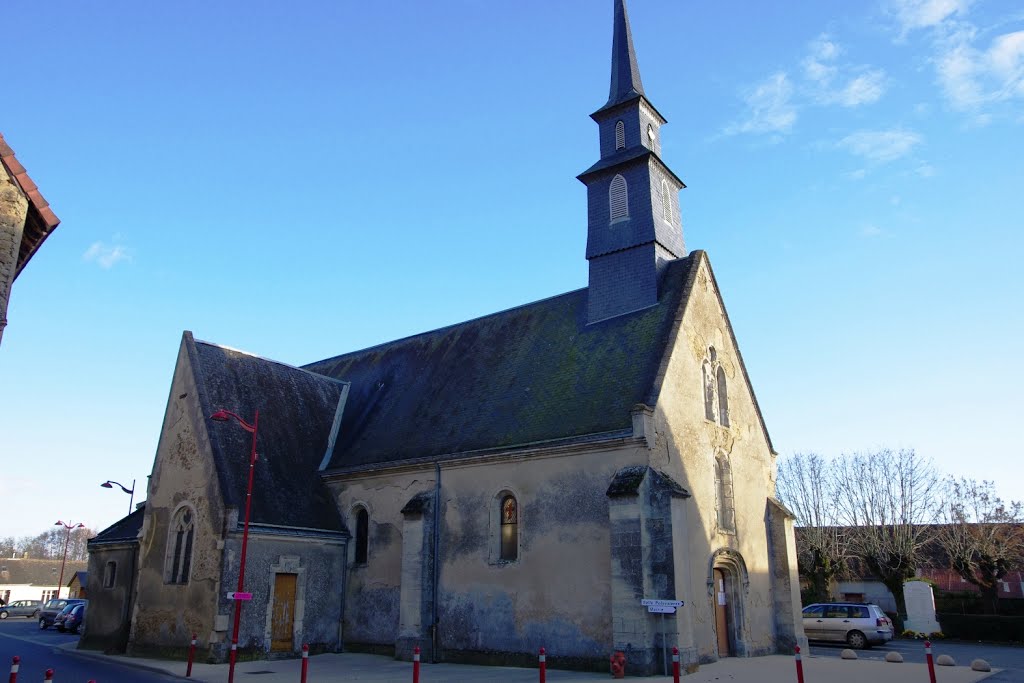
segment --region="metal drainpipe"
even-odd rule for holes
[[[435,465],[435,500],[433,522],[433,567],[432,574],[433,588],[432,611],[432,638],[431,659],[432,663],[437,663],[438,635],[439,561],[440,544],[439,539],[439,520],[441,503],[440,499],[441,485],[441,472],[440,465],[438,461]]]

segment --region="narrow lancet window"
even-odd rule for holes
[[[355,564],[363,565],[368,563],[368,513],[365,508],[359,507],[356,512],[355,556],[354,559]]]
[[[176,514],[170,529],[169,550],[167,582],[173,584],[184,584],[189,582],[194,534],[194,516],[191,508],[186,507],[179,510]]]
[[[729,427],[729,422],[727,383],[726,376],[724,368],[719,367],[717,373],[717,394],[718,402],[719,422],[722,426]]]
[[[615,131],[615,149],[620,150],[625,148],[624,123],[620,119],[616,124]]]

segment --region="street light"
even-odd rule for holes
[[[79,528],[84,528],[84,524],[80,523],[76,524],[65,523],[59,519],[55,524],[55,526],[63,526],[66,530],[66,538],[64,546],[62,562],[56,597],[59,598],[61,589],[63,586],[63,578],[71,530]]]
[[[130,495],[129,514],[132,512],[133,497],[136,480],[133,479],[131,490],[121,484],[115,481],[108,480],[99,486],[110,489],[115,485],[119,487],[123,492]]]
[[[235,599],[235,606],[229,664],[228,683],[233,683],[236,660],[242,602],[238,596],[244,592],[244,578],[246,562],[248,533],[253,483],[254,466],[257,458],[256,447],[259,413],[257,408],[252,425],[236,414],[221,408],[211,415],[210,419],[215,421],[224,422],[233,417],[245,431],[252,433],[252,440],[247,491],[238,583]]]

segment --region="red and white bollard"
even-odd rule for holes
[[[680,659],[678,647],[673,647],[673,654],[672,658],[673,666],[673,683],[680,683]]]
[[[197,634],[193,633],[192,635],[188,657],[187,668],[186,673],[186,677],[191,677],[195,651],[197,643]]]
[[[802,662],[801,650],[799,646],[795,646],[795,658],[797,677],[797,683],[804,683],[803,669]]]
[[[44,677],[44,681],[53,681],[54,671],[53,669],[49,669],[45,671]]]
[[[308,644],[303,644],[302,647],[301,681],[301,683],[307,683],[308,667],[309,648]]]
[[[538,661],[539,663],[539,683],[546,683],[546,649],[542,646],[539,651]]]
[[[12,659],[12,663],[10,671],[9,683],[16,683],[18,673],[20,665],[20,657],[15,655]]]
[[[420,669],[420,658],[421,650],[419,646],[415,646],[413,652],[413,683],[419,683]]]
[[[936,677],[933,659],[932,649],[930,641],[926,640],[924,644],[925,646],[926,659],[928,667],[930,683],[936,683]]]

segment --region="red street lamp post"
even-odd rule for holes
[[[115,481],[109,480],[99,485],[102,487],[112,489],[115,485],[121,489],[125,493],[130,495],[129,514],[132,512],[133,499],[136,480],[133,479],[132,486],[130,489]]]
[[[246,498],[244,523],[237,591],[238,595],[244,592],[244,580],[247,551],[247,545],[253,483],[254,466],[257,459],[256,447],[259,412],[255,410],[255,416],[252,424],[247,422],[236,414],[221,408],[210,416],[211,420],[223,422],[233,417],[245,431],[252,433],[252,441],[250,457],[248,483]],[[236,594],[229,664],[228,683],[233,683],[236,660],[242,602]]]
[[[66,537],[63,552],[63,556],[56,597],[60,598],[60,592],[63,586],[63,578],[71,530],[79,528],[84,528],[84,524],[80,523],[76,524],[65,523],[59,519],[55,524],[55,526],[63,526],[66,530]]]

